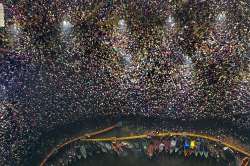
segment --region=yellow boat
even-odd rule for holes
[[[190,147],[192,150],[196,148],[196,144],[195,140],[192,140],[190,144]]]

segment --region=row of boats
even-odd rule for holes
[[[146,151],[149,158],[151,158],[155,155],[159,153],[164,152],[171,154],[176,153],[181,154],[179,155],[184,154],[185,157],[187,157],[193,154],[197,157],[200,156],[202,157],[203,156],[206,158],[208,158],[209,153],[207,144],[203,139],[191,140],[188,138],[180,138],[174,137],[172,138],[168,138],[160,140],[156,139],[151,141],[150,142],[147,148],[147,151]]]
[[[74,143],[67,148],[65,148],[64,153],[55,156],[50,165],[56,166],[57,165],[69,165],[73,162],[77,160],[86,159],[95,155],[96,154],[107,153],[116,155],[121,156],[125,156],[131,153],[138,156],[146,156],[150,159],[155,158],[160,154],[179,155],[183,155],[187,158],[191,156],[205,158],[214,158],[220,161],[232,162],[235,158],[234,152],[230,148],[224,147],[200,138],[193,139],[186,137],[169,137],[160,139],[156,138],[152,138],[136,140],[132,140],[128,142],[121,141],[107,142],[87,142],[79,141]]]

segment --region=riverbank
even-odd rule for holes
[[[148,130],[158,130],[165,131],[163,130],[174,131],[195,131],[201,133],[205,133],[214,135],[218,135],[222,137],[224,136],[240,139],[236,140],[243,144],[248,144],[249,136],[234,131],[228,126],[222,125],[228,129],[219,127],[220,124],[211,121],[205,122],[207,121],[190,123],[171,121],[163,121],[160,119],[154,119],[152,118],[143,120],[138,117],[130,117],[128,118],[124,118],[123,127],[101,136],[122,136],[141,133]],[[76,123],[66,126],[68,127],[63,127],[49,133],[41,137],[41,143],[36,148],[34,155],[29,157],[29,162],[32,162],[32,165],[38,165],[38,163],[50,149],[60,143],[64,142],[66,139],[74,137],[78,135],[99,129],[109,126],[116,121],[120,120],[122,119],[117,119],[100,117],[96,119],[85,119],[84,121],[80,121]]]

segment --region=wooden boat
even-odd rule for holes
[[[123,144],[120,142],[112,142],[112,149],[119,155],[124,151],[123,148]]]
[[[247,157],[245,157],[242,161],[240,166],[248,166],[250,162],[249,163],[249,158]]]
[[[193,151],[196,147],[196,141],[194,140],[193,139],[190,143],[190,147]]]
[[[165,145],[162,141],[159,145],[159,151],[160,153],[164,151],[165,147]]]
[[[154,150],[155,152],[159,152],[159,148],[160,142],[159,140],[155,140],[153,141],[154,143]]]
[[[81,145],[83,146],[80,146],[80,151],[82,155],[85,159],[87,158],[87,154],[86,150],[85,145]]]
[[[155,148],[154,145],[154,143],[152,142],[148,145],[147,150],[147,156],[151,159],[153,157]]]
[[[164,142],[165,152],[167,152],[168,153],[170,149],[170,140],[166,139],[162,142]]]
[[[197,158],[200,153],[201,148],[201,144],[200,139],[197,139],[196,142],[195,155]]]
[[[184,148],[184,156],[187,157],[190,155],[190,140],[187,138],[185,138],[184,141],[184,146],[183,144]]]
[[[176,138],[173,138],[170,142],[170,154],[172,154],[174,152],[176,144]]]
[[[182,143],[180,139],[176,139],[175,153],[177,153],[181,147],[181,143]]]
[[[205,143],[204,148],[204,157],[207,158],[208,158],[208,148]]]
[[[204,155],[204,140],[201,140],[200,144],[200,148],[199,153],[201,157]]]
[[[147,142],[145,141],[142,142],[143,150],[146,151],[147,149]]]
[[[112,148],[112,147],[109,143],[105,143],[105,146],[109,152]]]

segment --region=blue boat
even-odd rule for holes
[[[201,143],[199,137],[196,141],[196,145],[195,154],[196,158],[200,153],[201,149]]]
[[[187,138],[185,138],[184,143],[184,150],[188,150],[190,147],[190,140]]]
[[[204,150],[205,152],[204,147],[205,149],[205,144],[203,139],[201,139],[200,144],[200,149],[199,153],[201,157],[204,155]]]
[[[204,148],[203,149],[205,158],[208,158],[208,148],[206,144],[204,144]]]
[[[187,138],[185,138],[184,141],[184,146],[183,144],[184,150],[184,155],[185,157],[189,155],[190,145],[190,140]]]

